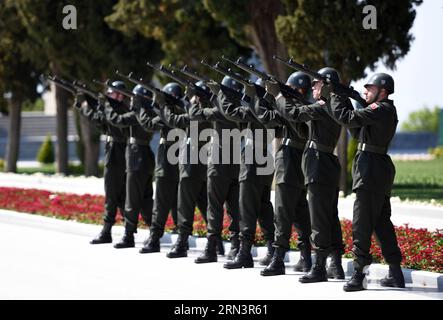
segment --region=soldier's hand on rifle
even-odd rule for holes
[[[200,98],[198,96],[194,95],[191,99],[190,102],[192,105],[199,104],[200,102]]]
[[[216,82],[212,80],[211,80],[206,83],[206,84],[210,89],[214,95],[217,95],[220,90],[220,85]]]
[[[320,93],[322,98],[325,98],[327,101],[330,97],[332,92],[333,93],[334,91],[333,84],[328,84],[324,83],[321,89],[321,91]]]
[[[76,108],[80,108],[83,102],[86,101],[85,95],[82,93],[77,93],[75,96],[74,105]]]
[[[192,101],[192,99],[195,95],[196,94],[196,90],[193,88],[189,86],[186,87],[185,95],[191,99]]]
[[[165,95],[161,93],[156,92],[154,95],[154,102],[161,108],[163,108],[166,104]]]
[[[272,80],[265,80],[265,85],[266,91],[270,94],[275,97],[280,93],[280,88],[277,82]]]

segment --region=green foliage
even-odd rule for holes
[[[29,100],[25,100],[23,104],[22,105],[22,111],[40,111],[38,112],[44,111],[44,103],[43,99],[39,98],[33,102]]]
[[[187,64],[198,70],[208,72],[200,63],[201,58],[206,58],[211,62],[219,58],[223,54],[230,56],[237,56],[242,49],[231,39],[227,30],[221,23],[216,22],[205,8],[201,0],[166,0],[152,1],[142,0],[130,1],[120,0],[114,7],[114,13],[108,16],[106,20],[110,26],[127,34],[138,33],[146,37],[155,39],[160,42],[164,55],[162,62],[166,64],[170,63],[179,64]]]
[[[5,163],[4,159],[0,158],[0,171],[3,171],[5,167]]]
[[[427,107],[421,109],[410,113],[407,120],[403,123],[401,127],[402,131],[411,132],[429,132],[438,133],[439,129],[440,108],[436,105],[433,110],[432,110]]]
[[[418,0],[396,1],[361,1],[301,0],[291,1],[284,1],[287,13],[277,18],[276,23],[277,34],[282,42],[287,46],[290,55],[297,60],[307,64],[313,68],[320,68],[326,65],[334,66],[340,72],[344,83],[364,77],[366,68],[374,69],[380,58],[390,68],[394,68],[396,61],[408,52],[413,38],[409,31],[413,24],[416,14],[415,7],[423,2]],[[362,12],[364,6],[370,4],[377,8],[377,30],[365,30],[362,26],[362,22],[365,16]]]
[[[433,155],[437,158],[443,158],[443,147],[441,146],[438,147],[432,148],[429,150],[429,152],[432,156]]]
[[[78,17],[77,30],[65,30],[61,27],[64,16],[62,9],[66,3],[48,0],[33,1],[29,0],[8,0],[17,10],[21,23],[25,26],[29,36],[23,45],[29,57],[34,64],[41,66],[44,70],[70,78],[89,79],[95,78],[104,79],[107,75],[112,74],[116,66],[124,72],[141,67],[147,59],[158,60],[160,52],[158,42],[135,35],[125,35],[109,28],[104,18],[112,12],[115,0],[91,1],[70,1],[70,4],[76,6]]]
[[[0,5],[0,112],[7,113],[8,105],[4,98],[4,93],[8,93],[11,98],[21,102],[26,98],[32,101],[37,97],[36,86],[38,81],[37,70],[25,56],[23,44],[27,36],[26,31],[19,19],[15,8],[7,2],[1,0]]]
[[[41,163],[42,164],[50,164],[54,162],[55,160],[54,152],[54,148],[50,135],[48,135],[45,140],[42,144],[38,152],[37,157],[37,161]]]

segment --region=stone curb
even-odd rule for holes
[[[14,224],[24,227],[34,227],[60,232],[93,238],[100,230],[102,226],[81,223],[70,221],[24,213],[21,213],[0,209],[0,223]],[[443,292],[443,274],[417,270],[402,268],[406,283],[411,284],[417,287],[424,287]],[[369,282],[376,282],[387,275],[389,266],[380,264],[372,264],[368,270],[368,278]],[[206,244],[206,238],[202,238],[191,236],[189,239],[189,247],[194,252],[202,252]],[[171,247],[177,239],[178,234],[165,233],[161,240],[162,247]],[[289,251],[285,257],[285,262],[292,266],[299,260],[299,252],[295,251]],[[346,276],[351,276],[354,270],[352,260],[343,258],[342,265]],[[252,247],[252,254],[254,258],[262,258],[266,253],[266,247]],[[148,230],[140,229],[136,236],[137,245],[140,245],[149,234]],[[124,233],[124,229],[121,225],[113,227],[113,238],[121,237]],[[230,242],[224,241],[225,252],[229,252],[230,248]]]

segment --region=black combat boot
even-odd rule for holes
[[[309,273],[299,278],[299,282],[304,283],[324,282],[328,281],[326,269],[326,264],[327,256],[323,256],[318,254],[316,254],[316,262],[312,267]]]
[[[330,255],[331,259],[331,261],[327,269],[327,275],[329,279],[345,279],[345,276],[344,271],[342,265],[342,258],[341,253],[337,251],[333,251]]]
[[[138,251],[143,254],[146,253],[153,253],[160,252],[160,235],[158,232],[152,231],[151,230],[149,238],[143,242],[144,246]]]
[[[367,289],[367,285],[366,272],[364,270],[360,270],[356,269],[353,274],[350,280],[343,286],[343,290],[347,292],[361,291]]]
[[[240,243],[240,247],[238,253],[235,257],[233,261],[229,261],[222,266],[227,269],[253,268],[254,264],[251,252],[252,242],[253,241],[247,240],[241,240]]]
[[[217,237],[217,241],[216,246],[217,254],[221,256],[224,256],[225,254],[224,244],[223,240],[220,235],[220,237]]]
[[[389,265],[389,270],[388,275],[384,278],[380,280],[380,284],[383,288],[384,287],[405,288],[405,280],[400,265]]]
[[[112,238],[111,231],[113,224],[106,222],[105,222],[103,227],[101,231],[97,236],[97,237],[90,241],[90,244],[101,244],[112,243]]]
[[[195,263],[199,264],[202,263],[206,263],[217,262],[217,246],[219,241],[219,237],[212,235],[208,237],[206,246],[204,251],[199,257],[195,259]]]
[[[239,235],[240,234],[236,233],[232,235],[230,241],[231,241],[231,245],[230,250],[227,256],[227,259],[230,260],[234,260],[235,257],[238,253],[240,245]]]
[[[134,234],[134,230],[132,230],[126,227],[125,229],[125,233],[121,240],[116,245],[115,243],[114,248],[118,249],[129,248],[135,247]]]
[[[270,276],[281,275],[285,274],[285,269],[284,260],[286,253],[286,249],[281,247],[277,247],[274,251],[274,254],[269,265],[259,273],[263,276]]]
[[[269,265],[271,261],[274,254],[275,249],[272,244],[273,244],[273,241],[270,241],[270,240],[266,242],[267,252],[266,254],[259,262],[260,265],[265,266]]]
[[[176,258],[187,257],[188,243],[188,235],[183,234],[179,233],[177,240],[172,249],[167,255],[168,258]]]
[[[296,265],[294,266],[293,270],[297,272],[309,272],[312,266],[311,249],[311,245],[309,244],[303,244],[305,245],[300,245],[300,258]]]

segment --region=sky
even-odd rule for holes
[[[426,0],[417,9],[417,15],[410,33],[415,37],[408,54],[403,58],[397,62],[397,67],[395,71],[389,70],[381,62],[374,71],[377,72],[385,72],[390,74],[394,77],[396,88],[396,92],[391,96],[396,106],[400,123],[407,119],[409,113],[421,108],[426,105],[432,109],[436,105],[443,109],[443,0]],[[361,91],[365,83],[373,72],[367,69],[368,77],[352,84],[356,90]]]

